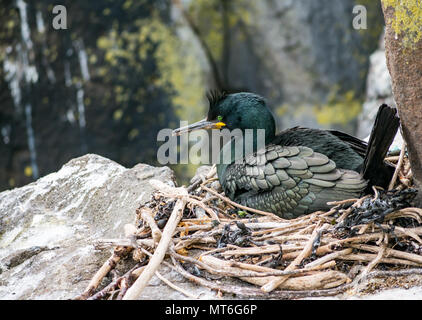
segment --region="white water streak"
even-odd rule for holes
[[[34,133],[32,125],[32,107],[30,103],[27,103],[25,107],[26,123],[27,133],[29,152],[30,150],[30,156],[32,171],[32,175],[34,179],[37,179],[39,175],[38,171],[37,160],[37,155],[35,146],[35,142]]]
[[[84,129],[86,125],[85,114],[84,95],[84,91],[82,86],[81,83],[78,83],[77,88],[77,102],[79,118],[79,125],[81,129]]]
[[[39,11],[37,11],[36,14],[36,20],[37,30],[39,33],[43,33],[45,32],[45,28],[44,19],[43,21],[42,13]]]
[[[3,140],[4,144],[8,144],[10,142],[10,138],[11,126],[9,125],[7,125],[3,127],[2,126],[1,133],[3,137]]]
[[[41,12],[37,10],[36,15],[36,24],[38,33],[40,33],[42,37],[42,46],[44,53],[47,49],[46,37],[45,32],[45,25],[42,14]],[[49,80],[52,84],[56,82],[56,78],[54,72],[49,63],[45,55],[43,55],[43,63],[46,69],[47,76]]]
[[[77,40],[79,41],[75,41],[74,45],[76,50],[78,51],[78,55],[79,61],[82,77],[84,81],[88,81],[90,80],[90,76],[88,66],[88,61],[86,52],[84,47],[83,40]]]
[[[19,52],[23,70],[25,75],[25,79],[27,83],[34,83],[38,81],[38,73],[35,66],[31,65],[29,62],[29,51],[32,50],[33,45],[32,43],[28,21],[27,12],[27,4],[22,0],[16,0],[16,4],[19,10],[21,25],[22,46],[21,50],[17,46],[17,52]]]
[[[16,4],[19,10],[21,23],[21,30],[22,38],[26,45],[27,49],[32,49],[32,42],[30,36],[30,31],[28,23],[27,14],[27,4],[22,0],[16,0]]]
[[[31,82],[34,83],[38,81],[38,73],[35,66],[30,64],[29,55],[32,50],[33,46],[31,39],[27,13],[27,4],[22,0],[16,0],[16,4],[19,10],[21,25],[22,46],[17,46],[16,51],[19,53],[20,65],[25,76],[25,79],[28,89]],[[37,179],[39,175],[38,171],[34,132],[32,125],[32,106],[29,102],[25,104],[25,113],[28,145],[32,170],[32,175],[34,179]],[[19,84],[22,77],[18,77],[18,83]]]
[[[19,69],[17,63],[13,62],[9,59],[7,53],[4,60],[3,66],[5,73],[5,79],[9,86],[11,93],[12,98],[16,109],[17,113],[21,113],[21,106],[22,94],[19,82]]]
[[[64,70],[65,84],[68,88],[69,87],[72,85],[72,80],[71,76],[70,65],[68,61],[66,59],[64,65]]]

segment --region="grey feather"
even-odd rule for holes
[[[273,161],[272,162],[272,166],[273,164],[274,168],[280,169],[284,169],[290,167],[291,164],[290,161],[283,157],[277,159]]]
[[[264,174],[269,175],[275,174],[275,172],[274,168],[271,163],[267,163],[264,170]]]
[[[323,165],[329,162],[329,158],[322,154],[316,153],[315,153],[311,156],[303,157],[303,161],[304,160],[307,162],[308,166],[318,166]]]
[[[294,169],[301,170],[309,168],[307,162],[303,159],[299,158],[301,157],[293,156],[295,157],[289,157],[288,160],[289,160],[291,164],[289,168]]]
[[[333,161],[329,160],[329,162],[323,165],[317,166],[313,166],[309,167],[310,170],[315,173],[324,173],[329,172],[335,169],[336,167],[335,163]]]
[[[333,187],[337,184],[334,182],[328,181],[316,179],[310,178],[312,179],[305,179],[302,181],[309,183],[309,184],[325,188]]]

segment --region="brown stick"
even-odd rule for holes
[[[216,282],[208,281],[202,278],[196,277],[189,273],[173,258],[174,266],[165,262],[163,262],[189,280],[199,285],[215,290],[237,295],[239,297],[251,297],[255,298],[278,299],[294,299],[312,296],[313,297],[334,295],[342,292],[350,288],[352,284],[343,285],[334,289],[312,290],[291,291],[291,290],[276,291],[268,293],[263,292],[262,290],[248,287],[218,284]]]
[[[298,290],[310,290],[335,287],[347,281],[348,280],[347,276],[342,273],[335,271],[326,271],[315,273],[309,273],[310,270],[301,269],[299,270],[284,271],[286,275],[297,275],[296,277],[288,279],[279,285],[279,289]],[[206,256],[202,258],[207,264],[214,268],[220,268],[227,272],[234,274],[241,279],[250,283],[261,286],[272,280],[277,280],[277,278],[273,276],[262,277],[261,273],[259,277],[244,276],[245,272],[242,268],[238,268],[241,264],[244,268],[246,264],[226,261],[210,256]],[[276,271],[273,269],[264,267],[256,266],[253,267],[249,265],[248,268],[255,269],[255,271],[269,273]],[[299,275],[295,272],[308,273],[305,275]]]
[[[96,239],[98,240],[94,240],[94,244],[93,244],[96,249],[103,249],[109,247],[116,246],[131,247],[131,248],[139,246],[154,247],[155,243],[153,239],[137,239],[137,240],[133,242],[128,239]],[[181,240],[177,239],[172,239],[175,244],[179,242]]]
[[[200,260],[185,256],[180,255],[170,249],[170,255],[177,259],[186,261],[195,264],[211,273],[229,277],[255,277],[259,278],[263,277],[287,275],[296,275],[309,272],[315,270],[320,270],[321,267],[306,269],[308,270],[294,270],[288,271],[284,270],[280,270],[259,266],[253,266],[248,264],[231,261],[223,260],[207,255],[200,256]],[[239,267],[239,270],[233,271],[227,267]]]
[[[415,254],[414,254],[407,252],[400,251],[388,248],[386,248],[385,251],[385,257],[394,257],[403,259],[411,261],[418,263],[422,265],[422,256]],[[352,244],[351,247],[358,249],[376,253],[379,251],[379,247],[369,245],[361,244]]]
[[[390,220],[402,217],[410,217],[414,219],[420,224],[422,223],[422,209],[418,208],[404,208],[392,213],[388,214],[385,218]]]
[[[96,273],[89,283],[87,287],[82,294],[74,299],[78,299],[84,300],[91,296],[95,290],[99,285],[104,277],[115,267],[122,257],[128,254],[133,248],[127,247],[116,247],[113,252],[111,256],[102,266]]]
[[[280,251],[280,246],[278,245],[266,245],[268,246],[255,247],[237,248],[234,250],[229,250],[222,253],[223,256],[232,256],[253,255],[259,255],[267,253],[275,253]],[[303,246],[300,246],[292,244],[293,245],[282,245],[282,251],[287,253],[292,251],[301,250],[303,249]]]
[[[315,229],[310,239],[303,250],[285,270],[288,271],[295,269],[301,263],[303,259],[310,255],[312,248],[314,242],[319,234],[327,228],[328,228],[328,225],[324,225],[320,228],[315,228]],[[261,287],[261,289],[265,292],[269,292],[280,286],[282,283],[288,279],[288,276],[283,276],[285,277],[280,277],[272,280]]]
[[[149,281],[159,266],[164,257],[168,247],[172,239],[175,230],[177,225],[182,217],[184,208],[186,203],[183,199],[178,199],[176,203],[168,221],[163,231],[161,239],[150,261],[145,269],[140,276],[127,292],[123,299],[124,300],[133,300],[138,298],[142,291],[147,285]]]
[[[283,219],[272,213],[259,210],[247,207],[239,204],[233,201],[228,198],[221,195],[212,189],[205,186],[202,186],[203,189],[213,194],[218,197],[222,200],[238,208],[248,211],[267,216],[271,217],[276,220],[279,221],[287,221]]]
[[[307,268],[307,264],[304,269],[298,269],[290,271],[280,271],[270,268],[263,267],[258,265],[253,265],[246,263],[238,262],[234,261],[230,261],[230,265],[234,267],[238,267],[242,269],[260,272],[266,272],[270,273],[271,271],[268,270],[273,270],[271,274],[267,274],[270,275],[294,275],[304,273],[309,273],[310,271],[321,270],[335,266],[335,262],[331,261],[308,267]],[[266,269],[261,269],[261,268],[265,268]]]
[[[329,254],[324,256],[316,260],[305,265],[305,269],[306,269],[318,266],[328,262],[337,258],[341,256],[344,256],[352,252],[352,249],[350,248],[339,251]]]
[[[339,256],[338,259],[348,261],[369,262],[373,261],[376,257],[376,255],[374,254],[366,254],[361,253],[357,254],[351,254],[343,256]],[[379,263],[383,263],[397,265],[412,266],[416,266],[420,267],[420,264],[412,261],[394,258],[381,258],[379,262]]]
[[[385,245],[382,245],[378,252],[376,257],[370,262],[362,273],[363,274],[359,275],[360,278],[366,276],[382,259],[386,249]]]
[[[141,211],[141,216],[142,218],[147,224],[150,228],[151,229],[152,237],[155,243],[158,244],[161,238],[162,234],[155,221],[153,215],[152,210],[148,208],[142,208]]]
[[[349,199],[338,201],[327,202],[327,205],[331,206],[332,205],[341,205],[343,204],[356,202],[359,199],[355,198],[351,198],[353,199]]]
[[[401,169],[403,161],[406,148],[406,143],[403,141],[402,149],[401,149],[398,162],[396,166],[396,168],[390,183],[388,189],[388,190],[392,190],[394,187],[397,180],[398,175]]]
[[[129,282],[127,277],[123,277],[123,278],[120,282],[120,291],[116,299],[117,300],[122,300],[122,299],[126,293],[129,287]]]
[[[298,221],[298,222],[287,224],[283,226],[277,227],[271,229],[256,231],[251,234],[254,236],[270,233],[276,233],[273,235],[279,235],[293,231],[303,227],[304,226],[309,224],[309,222],[307,221]]]

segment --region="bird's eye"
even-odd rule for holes
[[[218,116],[217,119],[220,123],[223,119],[223,117],[222,116]]]

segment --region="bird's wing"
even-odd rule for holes
[[[304,146],[312,148],[316,152],[322,153],[327,156],[332,160],[336,162],[336,166],[339,168],[352,170],[360,172],[367,147],[365,142],[359,139],[342,132],[300,127],[294,127],[283,131],[276,135],[276,136],[272,143],[283,146]]]
[[[329,130],[330,133],[337,137],[341,140],[349,145],[354,151],[360,155],[360,156],[365,157],[366,151],[368,146],[367,142],[343,132],[335,130]]]
[[[325,202],[350,198],[357,196],[366,187],[367,183],[358,173],[350,170],[337,169],[336,164],[325,155],[314,152],[311,148],[300,146],[292,146],[268,145],[265,149],[245,157],[241,163],[233,164],[228,167],[222,184],[226,194],[231,198],[237,199],[246,205],[256,208],[266,209],[267,211],[278,212],[292,211],[304,213],[316,209],[328,207]]]

